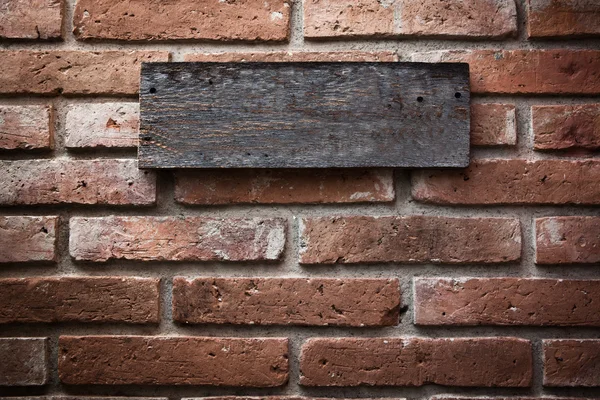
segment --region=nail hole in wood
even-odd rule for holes
[[[454,96],[456,96],[454,97],[457,98],[457,99],[462,97],[460,96],[462,96],[460,92],[456,92]]]
[[[423,100],[423,97],[419,96],[418,98],[417,96],[417,101],[419,102],[423,102],[424,98]]]
[[[149,89],[149,92],[153,94],[156,93],[157,89],[156,91],[156,88],[153,87]]]

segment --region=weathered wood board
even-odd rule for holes
[[[468,64],[384,63],[326,63],[308,62],[303,63],[147,63],[142,66],[140,96],[141,110],[139,164],[140,168],[319,168],[342,167],[465,167],[469,157],[470,102]]]

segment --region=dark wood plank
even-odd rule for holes
[[[142,66],[140,96],[141,113],[139,163],[141,168],[278,168],[382,167],[463,167],[468,165],[469,147],[469,83],[468,64],[384,63],[147,63]]]

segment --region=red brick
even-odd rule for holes
[[[531,107],[532,117],[532,127],[534,135],[534,148],[538,150],[586,149],[593,150],[600,149],[600,104],[563,105],[547,106],[535,106]]]
[[[0,149],[8,150],[19,149],[29,150],[36,149],[49,149],[53,147],[53,135],[54,135],[52,107],[45,105],[28,105],[26,106],[0,106]]]
[[[277,338],[224,338],[202,337],[118,336],[61,336],[59,340],[59,352],[58,369],[60,380],[64,383],[74,385],[96,384],[105,385],[201,385],[224,386],[267,387],[283,386],[288,380],[288,340]]]
[[[138,170],[136,160],[120,159],[75,160],[63,159],[54,159],[50,160],[34,160],[0,161],[0,167],[5,177],[0,192],[0,205],[67,204],[100,204],[123,205],[150,205],[155,203],[156,191],[156,177],[153,172]]]
[[[413,55],[413,61],[438,62],[467,62],[470,66],[471,93],[528,94],[600,94],[600,51],[594,50],[578,50],[558,49],[556,50],[449,50],[419,53]]]
[[[363,170],[357,169],[343,170],[201,170],[176,172],[175,198],[178,202],[186,204],[224,204],[255,203],[278,204],[326,203],[389,202],[395,199],[393,176],[392,170]]]
[[[511,104],[483,103],[471,104],[471,146],[513,146],[517,143],[516,120],[516,115],[515,106]]]
[[[193,39],[223,41],[286,41],[289,35],[290,5],[289,0],[271,0],[267,3],[263,0],[215,1],[191,0],[154,1],[142,3],[125,1],[115,2],[111,0],[78,0],[75,8],[73,20],[75,36],[80,39],[151,40],[168,40]]]
[[[27,338],[0,338],[0,375],[0,386],[39,386],[48,383],[49,372],[48,367],[48,338]]]
[[[275,278],[198,278],[190,281],[182,277],[175,277],[173,283],[173,320],[184,323],[283,325],[346,326],[380,326],[397,325],[399,321],[400,297],[399,281],[395,279],[355,279],[291,278],[287,279]]]
[[[67,148],[134,148],[138,146],[139,123],[139,103],[111,102],[99,103],[73,104],[67,107],[65,126],[65,144]]]
[[[159,279],[124,277],[61,277],[59,278],[16,278],[0,279],[0,304],[4,305],[0,313],[0,323],[65,322],[115,322],[138,323],[159,323]]]
[[[544,364],[544,377],[543,382],[544,386],[595,387],[600,386],[600,340],[589,339],[585,340],[580,339],[552,340],[543,340]]]
[[[13,39],[55,39],[61,37],[62,14],[63,4],[62,0],[6,0],[1,3],[2,11],[0,14],[0,38]]]
[[[415,280],[415,323],[419,325],[512,325],[549,326],[600,326],[600,280],[571,280],[512,278],[464,278],[460,279],[442,278],[420,278]]]
[[[521,251],[521,237],[519,220],[507,218],[459,218],[416,216],[398,217],[340,216],[330,217],[304,218],[300,222],[300,262],[304,264],[363,263],[397,262],[412,263],[494,263],[519,261]]]
[[[189,54],[185,56],[185,61],[196,62],[290,62],[315,62],[313,61],[330,62],[357,62],[361,61],[366,62],[385,61],[389,62],[398,61],[398,57],[396,53],[389,51],[380,51],[372,52],[358,51],[336,52],[311,52],[302,51],[298,52],[261,52],[219,53],[201,53]]]
[[[280,258],[285,245],[286,221],[279,218],[270,219],[250,218],[246,219],[236,218],[225,219],[206,217],[112,217],[86,218],[79,217],[70,219],[70,255],[77,260],[100,262],[117,259],[149,261],[231,261],[276,260]]]
[[[476,38],[500,38],[516,36],[517,31],[517,13],[514,0],[426,0],[422,1],[404,0],[398,0],[398,22],[402,34],[418,36],[430,36]]]
[[[401,0],[393,1],[361,0],[306,0],[304,4],[304,37],[317,39],[343,37],[396,37],[406,35],[444,37],[470,37],[497,38],[515,35],[517,30],[516,6],[513,0],[436,0],[414,1]]]
[[[416,200],[435,204],[479,204],[483,205],[502,204],[600,204],[600,162],[595,160],[583,161],[549,160],[530,161],[521,159],[489,159],[487,160],[473,160],[467,169],[457,170],[428,170],[414,172],[412,194]]]
[[[309,38],[354,37],[388,37],[397,35],[401,32],[396,30],[394,18],[395,10],[400,7],[391,2],[386,2],[374,0],[305,0],[304,5],[304,37]]]
[[[300,363],[300,384],[307,386],[421,386],[427,384],[455,386],[502,387],[530,387],[532,376],[532,352],[530,342],[522,339],[496,337],[498,338],[455,338],[441,339],[419,338],[330,338],[309,339],[303,346]]]
[[[33,217],[19,216],[0,216],[0,263],[33,262],[40,261],[44,261],[48,262],[56,260],[56,232],[58,221],[58,217],[52,216]]]
[[[600,217],[549,217],[536,219],[536,264],[542,264],[596,263],[600,262]]]
[[[109,51],[95,52],[73,51],[35,51],[19,50],[17,51],[0,51],[0,68],[3,72],[0,76],[0,94],[43,94],[50,95],[61,94],[74,95],[95,94],[116,95],[137,94],[139,89],[139,79],[141,62],[169,61],[169,53],[156,51]]]
[[[596,0],[528,0],[528,31],[529,37],[565,37],[600,36],[600,3]]]

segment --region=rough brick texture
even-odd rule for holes
[[[304,37],[317,39],[344,37],[395,37],[404,35],[446,37],[497,38],[516,35],[517,27],[516,7],[513,0],[452,0],[448,1],[432,0],[417,1],[409,0],[383,1],[371,0],[306,0],[304,4]]]
[[[198,278],[191,281],[178,276],[173,283],[173,320],[183,323],[286,325],[378,326],[396,325],[399,321],[400,297],[399,281],[394,279],[351,279],[291,278],[287,279],[273,278]]]
[[[600,326],[600,280],[573,280],[510,278],[420,278],[415,281],[415,323],[421,325],[522,325],[545,326]]]
[[[577,50],[560,49],[554,50],[456,50],[425,52],[416,54],[412,57],[413,61],[439,62],[467,62],[470,66],[470,88],[472,93],[531,94],[600,94],[600,51],[594,50]]]
[[[143,205],[154,205],[156,197],[156,177],[154,172],[138,170],[136,160],[97,159],[90,160],[53,159],[55,160],[34,160],[0,161],[0,169],[4,174],[3,184],[0,188],[0,205],[72,204]]]
[[[139,89],[139,79],[141,62],[168,61],[169,53],[156,51],[108,51],[94,52],[72,51],[36,51],[18,50],[16,51],[0,51],[0,71],[0,94],[36,94],[55,95],[60,94],[73,95],[96,94],[115,95],[136,94]]]
[[[598,387],[600,384],[600,340],[594,340],[590,339],[584,340],[552,340],[548,339],[543,341],[544,364],[544,376],[543,380],[544,386]]]
[[[63,277],[61,278],[18,278],[0,279],[0,304],[4,305],[0,312],[0,323],[65,322],[116,322],[139,323],[159,323],[159,279],[123,277]]]
[[[304,3],[304,36],[308,38],[325,38],[346,36],[351,37],[381,37],[392,36],[399,33],[395,31],[394,17],[395,5],[389,2],[379,2],[375,0],[360,0],[356,1],[346,0],[308,0]]]
[[[600,217],[550,217],[546,218],[541,218],[536,220],[536,263],[541,264],[597,263],[600,262]]]
[[[202,170],[179,172],[176,175],[175,197],[178,202],[186,204],[217,204],[256,203],[277,204],[389,202],[395,198],[392,170],[369,170],[351,169],[344,170]]]
[[[595,150],[600,149],[600,104],[538,106],[533,106],[531,110],[532,116],[532,127],[534,135],[534,149],[543,150],[582,149]]]
[[[288,381],[288,340],[276,338],[236,338],[129,336],[61,336],[59,340],[59,378],[64,383],[74,385],[96,384],[107,385],[139,384],[148,385],[192,385],[270,387],[281,386]]]
[[[420,386],[426,384],[434,384],[450,386],[513,387],[526,387],[530,385],[532,377],[532,352],[530,342],[522,339],[497,337],[499,338],[463,338],[441,339],[419,338],[333,338],[311,339],[303,346],[300,364],[301,373],[300,381],[303,386],[357,386],[361,385],[394,386]]]
[[[3,0],[0,4],[0,38],[11,39],[56,39],[61,37],[61,32],[63,0]]]
[[[55,261],[57,257],[56,252],[56,242],[58,218],[53,216],[43,217],[0,216],[0,263],[37,262],[48,262]]]
[[[226,261],[277,260],[283,252],[286,233],[286,222],[282,219],[239,218],[223,219],[207,217],[122,217],[113,216],[94,218],[71,218],[70,223],[70,255],[77,260],[100,262],[117,259],[152,261]]]
[[[300,62],[312,62],[316,61],[329,62],[351,62],[362,61],[366,62],[385,61],[391,62],[398,61],[398,57],[394,52],[388,51],[366,52],[362,51],[332,52],[322,52],[303,51],[299,52],[263,52],[199,53],[189,54],[185,56],[185,61],[206,62]]]
[[[65,126],[66,139],[64,144],[68,148],[135,148],[138,144],[139,122],[139,103],[111,102],[101,103],[74,104],[67,107]]]
[[[516,115],[515,106],[511,104],[485,103],[471,104],[471,122],[470,126],[471,132],[471,146],[513,146],[517,143],[516,120]]]
[[[49,377],[48,354],[48,338],[0,338],[0,375],[0,386],[34,386],[45,385],[48,381]]]
[[[600,3],[596,0],[528,0],[528,31],[529,37],[537,38],[556,37],[567,37],[600,36]]]
[[[588,204],[592,205],[600,204],[600,162],[595,160],[581,161],[549,160],[530,161],[522,159],[503,160],[499,159],[486,159],[482,160],[473,160],[467,169],[454,171],[450,170],[431,170],[415,171],[413,175],[412,196],[419,201],[440,204],[490,205],[495,204]]]
[[[230,1],[176,0],[167,2],[156,0],[141,3],[125,1],[103,0],[77,0],[74,16],[74,33],[80,39],[155,40],[198,39],[221,41],[286,41],[289,33],[290,8],[291,2],[287,0],[246,0]]]
[[[300,262],[306,264],[399,262],[414,263],[496,263],[520,260],[521,246],[520,224],[517,219],[499,218],[454,218],[421,216],[399,217],[390,217],[343,216],[337,217],[305,218],[300,223]]]
[[[52,107],[43,105],[29,105],[25,106],[0,106],[0,149],[5,150],[10,150],[19,149],[23,150],[44,149],[49,149],[53,147],[53,140],[54,132]]]

